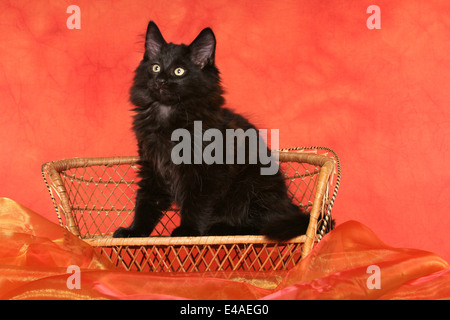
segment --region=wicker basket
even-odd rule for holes
[[[280,150],[280,168],[284,174],[289,191],[295,203],[305,208],[310,214],[310,223],[306,234],[284,243],[278,243],[268,240],[262,236],[218,236],[196,237],[170,237],[171,232],[179,222],[179,210],[175,208],[167,211],[151,235],[146,238],[112,238],[112,233],[119,227],[129,225],[132,221],[137,183],[138,157],[79,158],[49,162],[42,165],[42,173],[52,198],[60,224],[98,250],[115,265],[130,270],[161,272],[199,272],[288,270],[311,251],[314,242],[319,241],[330,228],[331,209],[339,186],[339,160],[331,149],[315,147]]]

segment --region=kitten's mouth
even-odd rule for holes
[[[164,103],[170,102],[171,98],[171,94],[170,93],[167,89],[163,88],[157,88],[153,90],[152,90],[154,98],[158,101]]]
[[[152,94],[156,97],[154,98],[161,98],[165,95],[167,94],[167,90],[164,89],[160,87],[155,87],[157,88],[152,88],[151,90]]]

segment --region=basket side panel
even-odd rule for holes
[[[138,167],[133,164],[120,164],[118,165],[98,165],[70,168],[61,172],[61,176],[64,184],[67,191],[71,210],[75,222],[82,238],[89,238],[99,236],[109,236],[120,227],[126,227],[131,224],[134,214],[138,177],[137,178]],[[165,213],[159,224],[155,228],[151,235],[154,236],[169,236],[174,228],[179,224],[179,211],[176,207]]]
[[[168,272],[205,272],[238,271],[253,272],[281,270],[289,270],[297,264],[301,257],[301,243],[276,244],[272,243],[260,244],[244,243],[235,243],[237,244],[211,245],[188,244],[178,245],[156,245],[134,246],[104,246],[96,248],[115,265],[129,271]]]
[[[310,211],[314,201],[318,175],[320,167],[305,163],[291,162],[280,162],[280,169],[283,173],[288,190],[288,194],[294,203],[295,204],[300,206],[308,212]]]
[[[91,166],[71,168],[60,173],[61,174],[69,196],[73,216],[78,226],[79,231],[82,238],[92,236],[109,234],[119,226],[130,222],[134,208],[134,202],[136,190],[136,167],[131,165],[105,165],[103,166]]]

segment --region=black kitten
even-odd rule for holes
[[[278,167],[273,174],[261,174],[263,168],[268,169],[268,162],[252,161],[254,155],[267,155],[272,153],[258,137],[256,151],[251,149],[255,142],[246,132],[256,132],[254,126],[245,118],[223,107],[224,101],[218,69],[215,64],[215,38],[211,29],[205,28],[190,45],[166,43],[155,23],[151,21],[147,28],[144,57],[138,66],[130,93],[132,103],[136,106],[133,127],[137,138],[140,158],[139,187],[137,194],[134,220],[130,227],[117,229],[113,237],[147,237],[162,217],[162,212],[170,208],[173,202],[180,207],[181,224],[172,232],[172,236],[233,235],[246,234],[261,234],[270,239],[284,241],[305,233],[309,222],[309,216],[292,203],[287,194],[287,188]],[[194,143],[190,150],[178,153],[173,151],[178,144],[173,134],[177,129],[190,134]],[[224,138],[231,129],[238,133],[236,137],[221,144],[217,135],[200,141],[195,137],[198,124],[201,124],[201,134],[212,128]],[[183,159],[194,159],[209,147],[216,146],[211,154],[216,161],[193,161],[193,165],[186,161],[174,161],[174,156],[179,156]],[[237,160],[238,151],[245,151],[245,161]],[[230,149],[228,142],[236,142]]]

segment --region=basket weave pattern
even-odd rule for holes
[[[290,269],[303,257],[309,253],[315,241],[328,231],[327,221],[332,205],[331,193],[336,181],[336,160],[327,152],[321,154],[316,150],[304,150],[298,151],[280,150],[280,168],[284,175],[289,193],[295,204],[300,206],[310,213],[310,224],[306,234],[293,239],[285,243],[277,243],[256,235],[192,237],[170,237],[171,231],[180,223],[179,210],[175,207],[167,211],[152,233],[149,238],[112,238],[112,233],[121,226],[129,226],[133,217],[137,185],[138,157],[79,158],[49,162],[43,165],[42,172],[48,187],[61,225],[96,248],[115,265],[130,270],[161,272],[184,272],[235,271],[266,271]]]

